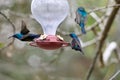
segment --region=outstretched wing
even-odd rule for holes
[[[24,35],[28,34],[30,31],[28,30],[26,25],[24,21],[22,20],[21,30],[20,33]]]

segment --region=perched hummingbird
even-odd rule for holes
[[[80,41],[78,37],[75,33],[72,33],[68,35],[72,38],[71,44],[71,48],[77,51],[80,51],[84,56],[84,53],[81,47],[81,45]]]
[[[34,34],[28,33],[31,31],[28,30],[24,21],[22,21],[21,29],[20,33],[17,33],[9,37],[9,38],[13,37],[18,39],[22,41],[33,41],[33,39],[40,37],[41,34]]]
[[[75,21],[78,25],[79,23],[79,25],[81,28],[82,33],[85,34],[86,34],[85,27],[85,25],[87,17],[87,13],[83,7],[79,7],[76,12],[76,16]]]

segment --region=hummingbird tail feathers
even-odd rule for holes
[[[86,34],[85,28],[83,27],[85,27],[84,23],[80,23],[81,30],[83,34]]]
[[[86,34],[85,28],[83,28],[85,27],[81,28],[82,33],[85,34]]]

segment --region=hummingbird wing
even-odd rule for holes
[[[80,39],[74,39],[74,40],[79,47],[81,52],[82,52],[83,56],[84,54],[84,53],[82,49],[81,44],[79,40]]]
[[[28,34],[30,32],[27,27],[24,21],[22,21],[21,29],[20,33],[24,35]]]
[[[75,22],[78,24],[80,24],[81,18],[81,14],[78,13],[78,11],[76,11],[76,15]]]
[[[77,44],[80,48],[81,46],[81,44],[79,40],[77,39],[73,39]]]

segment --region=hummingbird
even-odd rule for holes
[[[85,27],[86,22],[87,18],[87,14],[88,14],[83,7],[79,7],[76,11],[76,16],[75,21],[78,25],[79,23],[79,25],[81,28],[82,33],[85,34],[86,34]]]
[[[32,34],[28,32],[30,32],[26,25],[24,21],[22,21],[21,29],[20,33],[17,33],[9,37],[10,39],[11,37],[16,38],[22,41],[32,41],[36,38],[39,38],[41,34]]]
[[[72,33],[68,35],[72,38],[71,44],[71,48],[77,51],[80,51],[84,56],[84,53],[82,49],[80,41],[78,37],[75,33]]]

